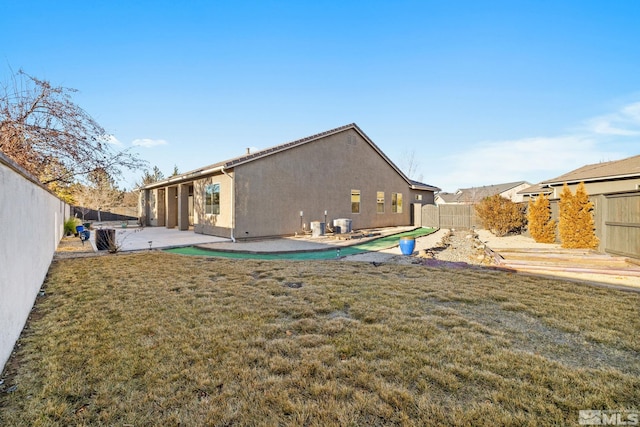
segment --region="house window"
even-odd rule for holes
[[[377,192],[377,213],[384,213],[384,192],[379,192],[381,191]]]
[[[401,213],[403,212],[402,205],[402,193],[392,193],[392,212],[397,213]]]
[[[210,184],[205,187],[205,214],[220,214],[220,183]]]
[[[415,196],[415,200],[418,201],[422,201],[422,195],[420,194],[416,194]]]
[[[361,193],[360,195],[360,190],[351,190],[351,197],[352,213],[360,213],[360,199]]]

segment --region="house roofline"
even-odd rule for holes
[[[424,190],[437,192],[441,191],[441,188],[434,186],[426,184],[413,181],[409,187],[413,190]]]
[[[571,184],[577,184],[581,182],[592,182],[601,181],[614,180],[634,178],[640,178],[640,173],[634,173],[632,174],[614,175],[597,177],[581,179],[575,179],[555,181],[546,181],[540,184],[544,187],[550,187],[559,185],[563,185],[564,183]]]
[[[139,187],[138,190],[147,190],[170,185],[173,184],[177,185],[189,181],[191,181],[205,175],[209,175],[217,172],[221,172],[224,170],[224,166],[216,166],[218,167],[203,168],[189,172],[184,174],[180,174],[160,181],[155,182]]]
[[[277,153],[312,142],[322,138],[340,133],[350,129],[355,130],[400,176],[412,187],[415,183],[406,176],[382,151],[366,134],[356,123],[351,123],[346,125],[296,140],[269,148],[247,155],[234,159],[225,162],[225,167],[233,167],[248,163],[257,159],[264,158]],[[431,188],[433,186],[427,186]]]
[[[354,122],[343,126],[306,137],[286,143],[278,145],[246,155],[238,157],[171,177],[164,180],[142,186],[137,190],[145,190],[152,189],[174,184],[178,184],[195,179],[199,177],[228,169],[232,169],[238,166],[299,146],[312,142],[327,136],[334,135],[353,128],[374,150],[379,155],[407,182],[411,189],[420,190],[440,191],[441,190],[437,187],[413,181],[406,176],[380,149]]]

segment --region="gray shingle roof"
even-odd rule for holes
[[[454,203],[458,202],[463,203],[467,203],[478,202],[487,197],[493,196],[504,192],[523,184],[527,184],[527,181],[519,181],[514,182],[478,187],[462,188],[457,190],[456,193],[441,193],[437,194],[447,203]]]
[[[640,155],[635,156],[619,160],[599,163],[587,165],[574,170],[558,177],[544,181],[541,184],[551,185],[565,182],[570,183],[575,183],[585,181],[590,181],[615,178],[633,177],[640,176]]]
[[[438,198],[439,197],[447,203],[454,203],[458,201],[458,195],[454,193],[441,192],[439,193],[438,194]]]

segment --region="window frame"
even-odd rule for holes
[[[392,212],[402,214],[403,212],[403,198],[402,193],[392,193]]]
[[[351,213],[354,214],[360,214],[361,210],[361,191],[356,189],[352,189],[351,192]]]
[[[220,201],[221,197],[220,196],[221,191],[220,190],[221,186],[219,182],[217,183],[206,184],[204,188],[204,201],[205,215],[219,215],[221,210]]]
[[[383,191],[377,191],[376,196],[376,213],[379,214],[384,214],[385,212],[385,192]]]

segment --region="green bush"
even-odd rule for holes
[[[495,196],[487,197],[475,206],[476,213],[485,228],[497,236],[504,236],[510,233],[520,233],[525,224],[526,219],[523,206],[520,205],[506,198],[499,195],[493,195]]]
[[[75,227],[80,224],[79,223],[75,217],[69,217],[64,223],[64,233],[65,235],[74,234],[76,233],[76,229]]]

